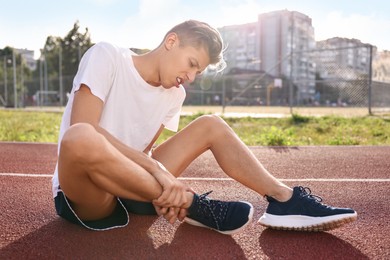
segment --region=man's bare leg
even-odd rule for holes
[[[281,201],[286,201],[292,196],[292,190],[272,176],[262,165],[248,148],[238,137],[230,127],[219,117],[210,115],[200,117],[174,136],[156,148],[153,153],[153,157],[164,164],[165,167],[173,174],[177,176],[196,158],[206,150],[210,149],[220,166],[227,175],[260,194],[271,196]]]
[[[294,197],[293,190],[277,180],[261,165],[245,144],[243,144],[227,124],[217,116],[203,116],[196,120],[172,138],[158,147],[154,153],[154,157],[165,164],[168,169],[174,174],[183,171],[191,161],[206,150],[210,149],[221,167],[229,176],[260,194],[269,196],[267,199],[269,203],[266,212],[259,220],[259,224],[269,227],[279,229],[309,231],[319,231],[330,230],[355,220],[358,214],[352,209],[332,207],[321,203],[314,196],[310,196],[310,190],[302,187],[294,187]]]
[[[117,204],[116,196],[131,199],[143,201],[151,201],[159,197],[162,192],[162,187],[150,173],[126,157],[108,142],[106,138],[95,130],[91,125],[85,124],[76,124],[69,129],[65,134],[62,140],[58,162],[59,180],[61,188],[70,200],[73,208],[80,218],[84,220],[93,220],[102,218],[111,214]],[[193,194],[188,193],[188,200],[191,205]]]

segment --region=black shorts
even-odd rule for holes
[[[73,223],[84,227],[91,230],[95,230],[100,231],[107,230],[115,228],[123,227],[127,225],[129,221],[129,212],[136,214],[145,215],[157,215],[152,203],[135,201],[126,199],[117,198],[118,202],[115,209],[111,215],[105,218],[99,220],[89,221],[84,221],[79,218],[72,208],[70,204],[68,199],[60,189],[54,199],[55,206],[57,214],[63,218]]]

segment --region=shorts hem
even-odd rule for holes
[[[81,220],[73,209],[68,200],[65,194],[62,190],[59,190],[56,197],[54,198],[56,210],[58,215],[63,218],[73,223],[84,227],[90,230],[97,231],[104,231],[127,226],[129,222],[129,215],[127,210],[120,199],[116,198],[118,203],[113,213],[109,216],[100,220],[90,221],[85,221]]]

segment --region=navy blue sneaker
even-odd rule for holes
[[[227,202],[216,200],[212,200],[207,197],[212,191],[201,195],[194,195],[194,199],[192,204],[188,210],[188,214],[184,221],[192,225],[209,228],[226,235],[231,235],[238,232],[248,225],[252,219],[253,213],[253,206],[248,202]]]
[[[353,210],[349,208],[339,208],[328,206],[322,203],[322,198],[316,195],[312,195],[310,189],[299,186],[300,187],[294,187],[292,198],[285,202],[280,202],[270,197],[266,197],[269,203],[266,212],[258,221],[261,225],[271,228],[283,230],[310,231],[325,231],[337,228],[345,224],[353,221],[357,219],[357,213]]]

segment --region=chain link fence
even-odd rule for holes
[[[223,113],[227,109],[232,112],[239,106],[251,107],[253,111],[260,113],[268,107],[278,107],[278,113],[288,114],[297,111],[302,108],[345,108],[365,110],[367,114],[390,114],[390,83],[373,81],[371,69],[372,55],[370,46],[359,46],[333,49],[319,48],[314,50],[294,53],[290,56],[285,57],[272,68],[266,71],[228,68],[222,74],[205,74],[186,87],[187,95],[184,105],[201,106],[211,106],[220,107]],[[0,101],[3,106],[15,107],[38,106],[62,106],[66,104],[68,92],[71,88],[74,75],[59,75],[48,77],[42,72],[37,76],[28,78],[20,69],[16,69],[9,60],[4,59],[3,80],[0,84]],[[282,73],[276,74],[275,68],[282,68]]]
[[[366,114],[378,114],[390,112],[390,83],[373,81],[371,69],[372,55],[370,46],[355,46],[340,48],[320,48],[309,51],[293,53],[291,61],[291,56],[285,57],[268,71],[260,71],[235,68],[229,69],[222,75],[206,75],[196,81],[187,88],[187,97],[185,105],[200,105],[205,106],[218,105],[223,107],[222,111],[231,106],[259,106],[258,112],[261,113],[262,108],[271,106],[285,108],[277,110],[286,113],[291,113],[302,108],[344,108],[360,110],[365,109]],[[275,68],[285,68],[288,73],[275,75]],[[289,66],[293,69],[289,72]]]
[[[390,83],[383,82],[373,81],[371,85],[371,113],[377,115],[385,114],[389,115],[390,113]]]

